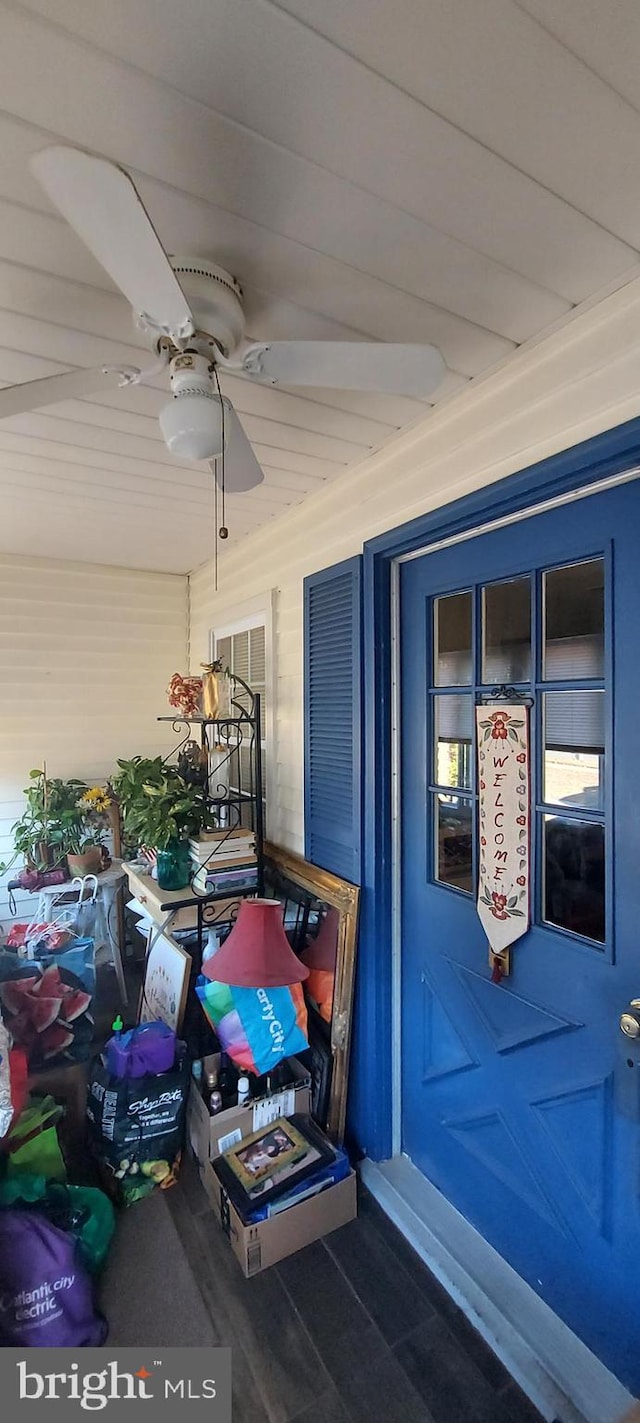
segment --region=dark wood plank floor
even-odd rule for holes
[[[214,1217],[192,1161],[187,1159],[177,1187],[166,1194],[170,1211],[220,1344],[233,1347],[234,1423],[401,1423],[541,1423],[540,1416],[447,1294],[366,1192],[362,1192],[358,1219],[251,1280],[245,1280]]]

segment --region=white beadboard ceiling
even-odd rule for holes
[[[446,398],[511,355],[518,345],[567,320],[575,307],[638,275],[640,268],[640,12],[636,0],[350,0],[44,0],[0,4],[0,385],[104,363],[149,364],[124,299],[48,201],[28,169],[29,154],[54,141],[77,143],[128,166],[168,251],[214,260],[235,274],[244,289],[249,336],[428,341],[440,346],[449,370],[436,399]],[[168,392],[161,376],[148,385],[70,402],[0,423],[0,551],[185,573],[211,555],[214,495],[208,468],[171,460],[155,418]],[[233,541],[278,515],[429,413],[422,401],[317,390],[273,390],[225,376],[223,386],[239,412],[266,475],[262,487],[228,500],[227,519]]]

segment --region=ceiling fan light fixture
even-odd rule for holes
[[[170,452],[179,458],[188,461],[217,459],[222,453],[222,416],[221,403],[217,396],[206,396],[201,391],[172,398],[159,414],[160,425],[165,442]]]
[[[158,418],[167,449],[181,459],[192,461],[216,459],[223,453],[223,416],[222,401],[212,382],[210,364],[206,358],[187,351],[173,358],[170,368],[171,399],[163,408]]]

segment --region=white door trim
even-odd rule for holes
[[[384,1164],[364,1160],[358,1167],[365,1185],[518,1382],[545,1419],[571,1423],[616,1423],[634,1401],[624,1387],[508,1264],[406,1157],[400,1156]]]
[[[400,808],[401,762],[400,565],[627,483],[640,477],[640,466],[583,487],[435,542],[392,560],[390,590],[392,684],[391,688],[392,866],[392,1160],[381,1164],[365,1161],[360,1169],[366,1185],[503,1361],[545,1418],[571,1423],[615,1423],[633,1400],[620,1383],[507,1263],[402,1153],[402,1039],[401,992],[402,975],[401,834]]]

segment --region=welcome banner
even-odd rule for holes
[[[528,930],[530,904],[529,853],[530,793],[528,710],[524,705],[478,705],[476,712],[479,778],[480,852],[477,910],[493,952],[500,954]]]

